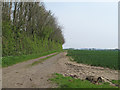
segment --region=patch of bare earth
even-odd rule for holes
[[[62,57],[63,57],[63,53],[59,53],[61,54],[57,54],[57,55],[50,58],[41,63],[38,64],[30,67],[29,65],[33,63],[35,61],[41,59],[39,58],[40,59],[35,59],[25,62],[21,63],[5,68],[2,69],[2,73],[3,77],[2,78],[2,83],[3,81],[2,86],[4,88],[48,88],[55,87],[57,86],[53,84],[47,79],[51,78],[51,75],[56,72],[57,73],[61,73],[65,70],[62,70],[62,67],[58,64],[58,60]]]
[[[118,70],[113,70],[108,68],[100,67],[92,66],[84,64],[80,64],[70,60],[70,57],[66,57],[68,56],[64,57],[64,59],[60,60],[59,59],[59,63],[62,63],[60,64],[66,68],[66,73],[63,73],[64,76],[70,76],[74,78],[78,78],[84,80],[85,80],[87,76],[102,77],[103,78],[105,82],[109,82],[112,86],[111,82],[108,81],[114,80],[118,80]],[[64,65],[63,63],[64,61]]]
[[[41,63],[30,67],[27,66],[31,64],[35,61],[39,59],[35,59],[25,62],[21,63],[5,68],[3,68],[2,78],[3,84],[3,88],[54,88],[58,86],[54,84],[48,79],[51,78],[53,73],[60,73],[64,75],[65,76],[75,75],[78,77],[76,78],[85,79],[87,75],[88,76],[102,76],[110,80],[118,80],[118,71],[116,70],[112,70],[107,68],[91,66],[83,64],[79,64],[75,62],[70,61],[69,59],[70,58],[65,55],[68,53],[59,53],[61,54],[57,54],[57,55],[50,58]]]

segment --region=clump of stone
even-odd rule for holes
[[[96,84],[97,83],[104,82],[104,79],[103,81],[102,77],[89,76],[87,76],[86,79],[87,80],[91,82],[92,83]]]
[[[111,85],[113,85],[110,80],[103,77],[97,76],[85,76],[87,77],[81,80],[87,80],[94,84],[98,84],[102,83],[107,82]],[[79,79],[79,76],[75,74],[73,74],[67,73],[69,74],[66,73],[62,75],[65,76],[69,76],[76,79]]]

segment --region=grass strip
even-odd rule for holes
[[[55,75],[54,73],[54,77],[50,79],[52,82],[58,84],[58,88],[117,88],[119,87],[111,86],[110,87],[109,83],[103,83],[100,85],[94,84],[86,80],[75,79],[71,77],[67,76],[68,77],[65,77],[61,74],[56,73]]]
[[[115,84],[119,86],[120,86],[120,80],[113,80],[111,81],[114,85]]]
[[[36,61],[31,64],[32,66],[37,64],[41,63],[47,59],[52,57],[58,54],[57,52],[56,54],[49,56],[45,58],[41,59],[38,61]]]
[[[2,67],[6,67],[11,66],[18,63],[26,61],[37,58],[47,55],[57,52],[55,51],[50,51],[48,52],[37,54],[24,55],[18,56],[12,56],[2,57]]]

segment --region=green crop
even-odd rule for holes
[[[75,61],[78,63],[80,63],[96,66],[100,66],[109,68],[114,69],[118,69],[118,51],[116,50],[68,50],[68,52],[67,56],[71,56],[74,60]]]

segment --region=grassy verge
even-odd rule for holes
[[[31,65],[31,66],[41,63],[45,60],[54,56],[58,54],[57,52],[56,54],[49,56],[45,58],[41,59],[38,61],[33,62]]]
[[[120,86],[120,80],[113,80],[111,81],[114,85],[115,84],[119,86]]]
[[[56,73],[54,77],[54,78],[49,79],[53,82],[58,84],[58,88],[116,88],[118,87],[110,86],[109,83],[103,83],[100,85],[93,84],[86,80],[75,79],[71,77],[65,77],[61,74]]]
[[[42,56],[48,55],[49,54],[57,52],[55,51],[49,51],[51,52],[47,52],[39,54],[23,55],[19,56],[13,56],[3,57],[2,60],[2,67],[7,67],[18,63],[21,62],[27,61],[33,59],[38,58]]]
[[[69,56],[73,58],[75,62],[76,61],[78,63],[88,64],[89,65],[98,66],[107,67],[113,69],[117,69],[115,70],[119,69],[118,66],[118,51],[108,50],[68,50],[68,52],[67,56]]]

